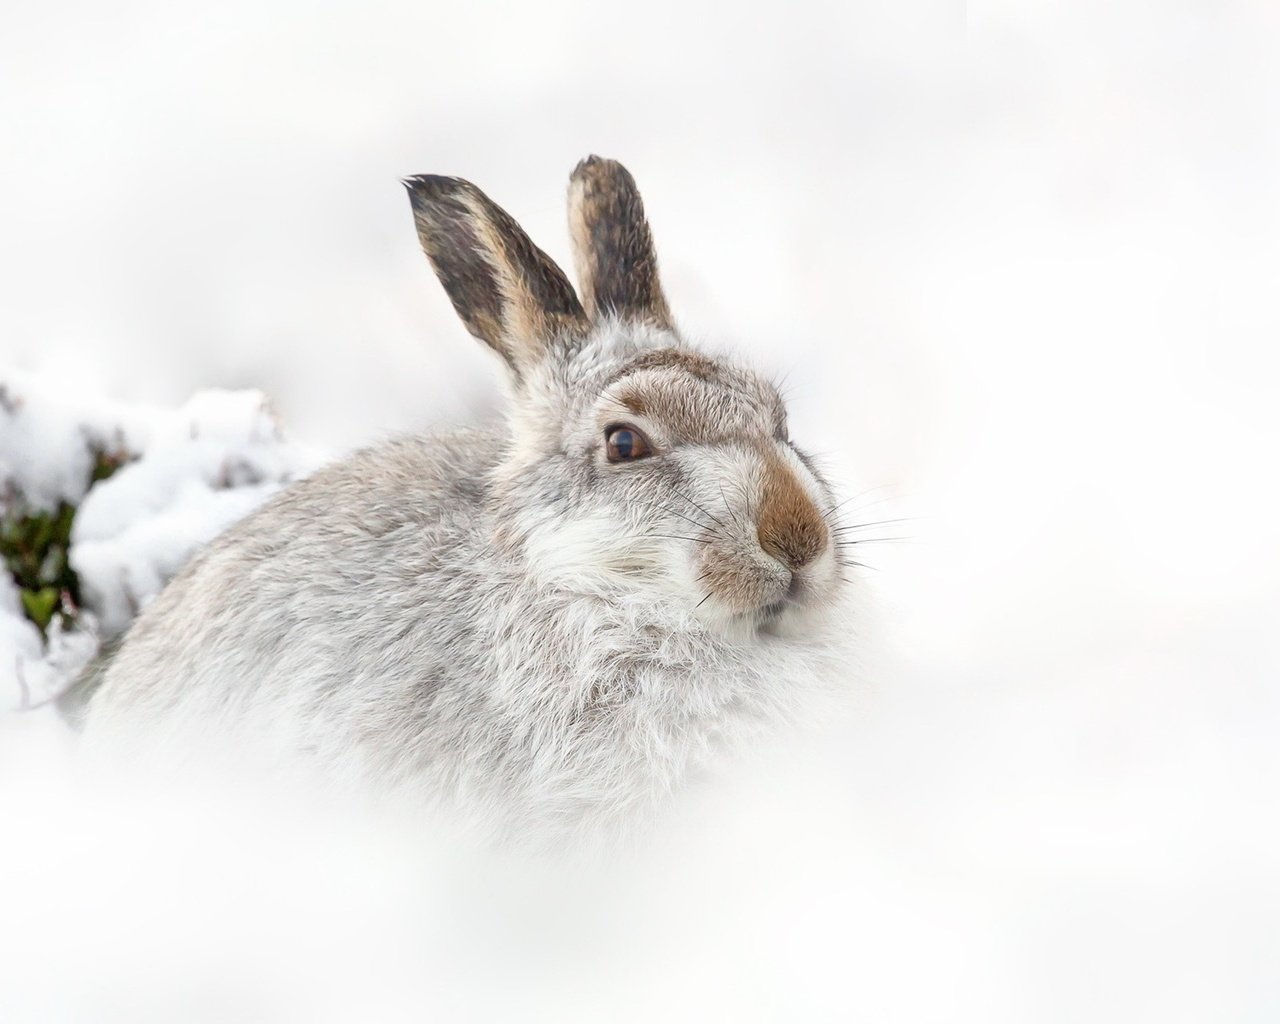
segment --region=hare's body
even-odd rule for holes
[[[839,634],[801,645],[713,634],[666,598],[615,592],[586,576],[574,590],[533,577],[536,568],[488,543],[502,525],[487,480],[509,440],[499,432],[406,439],[366,450],[295,485],[218,539],[181,574],[140,618],[109,672],[113,684],[95,699],[92,727],[123,737],[135,752],[161,722],[166,742],[206,744],[212,737],[260,737],[262,756],[307,756],[336,777],[420,789],[426,798],[466,802],[500,828],[575,829],[579,823],[643,813],[713,753],[787,714],[800,687],[830,673],[844,649]]]
[[[787,714],[799,693],[848,663],[848,637],[829,491],[786,437],[783,410],[772,387],[751,373],[689,351],[671,330],[633,185],[618,166],[595,161],[579,167],[577,209],[591,319],[557,271],[478,191],[453,179],[417,179],[411,185],[424,244],[465,322],[507,359],[515,379],[513,414],[504,428],[402,440],[367,450],[290,488],[216,541],[177,577],[133,627],[90,705],[88,733],[99,745],[121,740],[135,751],[189,740],[258,744],[275,758],[310,761],[335,777],[403,789],[459,807],[501,829],[575,830],[584,823],[641,814],[720,748]],[[604,258],[624,242],[616,261],[633,270],[623,274]]]

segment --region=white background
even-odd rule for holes
[[[468,420],[498,407],[495,362],[463,331],[418,250],[399,177],[428,171],[472,178],[567,267],[564,188],[572,164],[591,151],[623,160],[639,180],[656,234],[669,300],[686,333],[787,377],[794,437],[825,457],[848,494],[867,492],[865,518],[910,514],[910,541],[868,554],[882,621],[875,670],[850,680],[854,713],[740,785],[603,901],[540,906],[511,874],[467,876],[415,861],[396,843],[291,830],[211,849],[147,816],[94,812],[52,784],[60,756],[34,725],[0,729],[0,772],[9,771],[0,857],[0,1006],[32,1019],[416,1019],[416,1011],[554,1019],[1273,1020],[1280,1016],[1280,547],[1276,538],[1280,312],[1280,8],[1270,2],[704,4],[492,3],[143,3],[10,5],[0,40],[0,362],[87,382],[119,399],[178,404],[202,386],[262,387],[296,436],[338,451],[391,433]],[[511,909],[565,919],[547,935]]]

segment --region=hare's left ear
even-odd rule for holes
[[[569,191],[569,221],[579,284],[585,307],[593,321],[605,316],[615,316],[624,321],[644,322],[669,331],[673,328],[670,312],[660,284],[654,245],[636,183],[628,171],[618,162],[591,156],[581,161],[571,176]]]

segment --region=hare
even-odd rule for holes
[[[477,187],[456,177],[420,176],[405,180],[421,245],[464,325],[503,360],[509,383],[509,411],[503,425],[406,438],[368,448],[291,486],[207,546],[136,620],[87,708],[86,739],[140,751],[191,737],[236,743],[258,740],[275,757],[312,764],[331,776],[410,792],[503,832],[571,833],[594,824],[642,820],[711,759],[791,715],[805,694],[848,671],[854,625],[831,489],[789,437],[784,404],[768,379],[729,360],[697,352],[677,334],[659,279],[654,247],[634,179],[616,162],[590,156],[570,176],[569,218],[581,299],[560,269]]]

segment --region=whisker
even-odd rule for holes
[[[847,498],[833,506],[828,512],[824,514],[824,518],[828,519],[837,511],[852,502],[880,488],[872,488]],[[846,514],[867,509],[879,504],[895,500],[897,496],[891,494],[859,505],[849,510]]]
[[[643,503],[664,513],[675,515],[680,518],[700,529],[710,529],[709,525],[705,523],[699,522],[685,515],[674,509],[664,506],[649,502]]]
[[[727,513],[733,520],[740,530],[742,528],[742,524],[728,502],[724,490],[724,485],[721,480],[719,488],[724,506]]]
[[[898,494],[889,494],[857,504],[854,508],[869,508],[877,505],[895,501],[902,500],[902,496]]]
[[[718,519],[706,509],[697,502],[669,484],[668,488],[674,493],[690,503],[703,514],[722,527],[726,525]]]
[[[843,524],[831,527],[833,532],[837,532],[867,528],[882,525],[889,525],[915,521],[914,517],[902,517],[856,524]]]
[[[881,487],[875,487],[867,489],[841,500],[834,505],[824,514],[824,518],[828,517],[836,511],[847,504],[875,491],[886,485],[881,485]]]
[[[824,520],[829,520],[832,515],[850,501],[854,500],[854,498],[849,498],[833,506],[826,512],[822,515]]]
[[[713,592],[709,591],[708,592],[705,597],[695,606],[695,610],[701,607],[705,602],[711,598]]]

